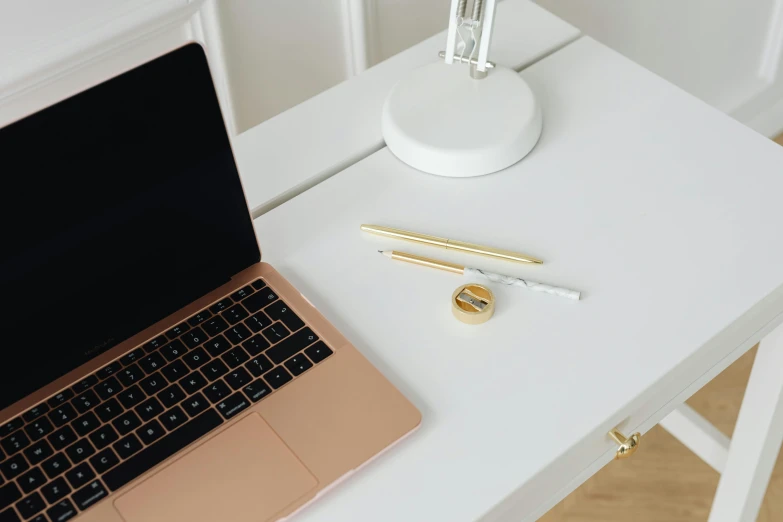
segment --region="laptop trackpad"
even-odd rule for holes
[[[261,522],[271,518],[315,488],[319,482],[263,419],[259,414],[251,414],[172,464],[142,482],[116,500],[115,507],[127,522],[184,522],[229,520],[233,522]]]

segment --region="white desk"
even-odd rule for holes
[[[415,172],[383,149],[255,220],[265,259],[283,273],[421,409],[424,419],[421,431],[302,513],[297,521],[420,521],[533,520],[614,457],[615,445],[605,433],[617,425],[623,432],[647,431],[783,320],[783,244],[778,239],[783,216],[779,195],[783,189],[783,150],[589,38],[582,38],[522,72],[542,102],[545,122],[543,137],[530,157],[501,173],[477,179],[444,179]],[[721,488],[734,490],[711,520],[746,520],[756,495],[740,488],[765,485],[763,460],[783,437],[783,417],[779,403],[783,344],[763,342],[748,393],[757,400],[754,412],[743,407],[736,436],[754,448],[742,459],[729,455]],[[584,291],[584,301],[576,302],[494,285],[498,301],[496,316],[487,324],[470,328],[450,315],[449,298],[460,277],[390,261],[375,250],[392,247],[533,277]],[[398,226],[525,251],[545,259],[546,265],[529,268],[420,248],[364,235],[357,228],[365,222]]]

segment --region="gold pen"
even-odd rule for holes
[[[542,260],[516,252],[459,241],[422,234],[398,229],[374,225],[362,224],[361,230],[382,236],[451,249],[485,256],[495,258],[524,263],[539,264],[543,264]]]

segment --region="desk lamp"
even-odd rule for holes
[[[400,160],[421,171],[444,176],[459,177],[479,176],[501,170],[519,161],[533,149],[541,133],[542,121],[541,111],[533,93],[525,81],[513,70],[496,65],[488,60],[497,0],[473,0],[471,17],[466,17],[467,0],[451,0],[451,4],[446,49],[438,54],[443,60],[415,70],[392,89],[385,102],[382,115],[382,132],[387,146]]]

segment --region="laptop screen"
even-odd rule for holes
[[[0,301],[0,406],[1,410],[230,280],[231,276],[260,260],[260,254],[203,49],[192,43],[10,125],[0,130]]]

